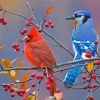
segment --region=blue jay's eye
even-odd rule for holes
[[[75,17],[81,17],[83,15],[78,15]]]
[[[80,17],[83,15],[74,14],[75,18]]]

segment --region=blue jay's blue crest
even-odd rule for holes
[[[91,17],[91,13],[88,11],[82,10],[78,10],[80,11],[76,11],[72,17],[66,19],[69,20],[77,20],[79,22],[76,26],[72,33],[72,39],[73,49],[75,53],[74,61],[77,60],[83,59],[87,58],[85,57],[86,51],[90,51],[92,55],[93,58],[96,54],[97,45],[93,44],[95,43],[93,42],[97,40],[97,36],[94,26],[93,21]],[[74,85],[77,79],[80,74],[81,70],[82,72],[83,67],[84,66],[80,65],[81,64],[85,64],[85,62],[82,62],[78,63],[79,65],[76,67],[73,66],[75,66],[75,64],[72,64],[71,67],[73,67],[75,68],[73,68],[70,69],[66,74],[63,82],[65,86],[69,86]]]
[[[75,14],[82,15],[91,17],[91,12],[89,11],[83,10],[79,10],[74,13]]]

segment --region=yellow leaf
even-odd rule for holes
[[[23,82],[26,81],[29,79],[30,75],[29,71],[25,71],[24,75],[22,76],[22,80],[20,80],[24,83],[21,83],[21,85],[22,89],[26,91],[26,90],[28,87],[28,86],[27,82]]]
[[[46,11],[46,15],[50,14],[53,10],[54,8],[54,6],[49,6]]]
[[[8,68],[12,67],[12,64],[10,59],[2,59],[1,62],[4,67]]]
[[[0,45],[0,51],[5,48],[6,45],[4,44],[2,45]]]
[[[15,80],[16,78],[16,71],[12,70],[11,69],[8,73],[8,74],[11,78]]]
[[[94,62],[92,62],[88,64],[87,69],[89,73],[92,71],[94,64]]]
[[[29,95],[26,100],[39,100],[38,92],[37,94],[36,91],[31,94],[33,95]]]

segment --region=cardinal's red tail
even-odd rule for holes
[[[56,91],[56,83],[55,79],[53,75],[53,70],[49,68],[47,68],[47,78],[50,91],[50,95],[53,96],[54,96],[54,94]]]

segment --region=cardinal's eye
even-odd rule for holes
[[[34,37],[31,35],[26,35],[31,39]]]

